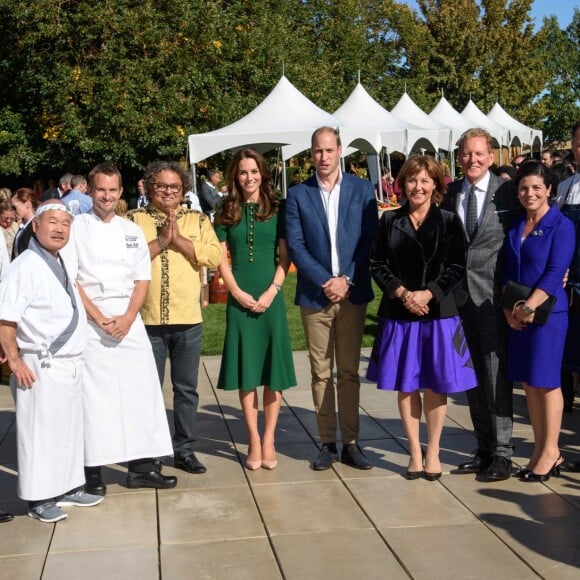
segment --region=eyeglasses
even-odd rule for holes
[[[155,182],[152,184],[157,191],[164,192],[169,191],[172,193],[179,193],[182,189],[182,185],[180,184],[171,184],[159,183]]]

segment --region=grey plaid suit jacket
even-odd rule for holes
[[[501,280],[503,264],[503,245],[505,236],[516,214],[522,209],[517,199],[513,182],[506,182],[491,173],[487,194],[479,225],[472,239],[468,239],[468,247],[465,284],[457,296],[458,304],[463,304],[467,299],[466,295],[461,296],[461,291],[467,291],[471,299],[477,307],[487,301],[499,307],[499,300],[501,289]],[[449,184],[447,195],[442,204],[442,208],[457,213],[463,181],[462,179]]]

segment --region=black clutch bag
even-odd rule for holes
[[[506,309],[513,310],[515,305],[519,302],[524,302],[535,289],[528,286],[509,280],[506,286],[501,301],[502,308]],[[539,325],[544,325],[548,319],[551,313],[556,300],[555,296],[549,296],[547,300],[537,307],[534,315],[533,322]]]

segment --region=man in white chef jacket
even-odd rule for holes
[[[70,247],[76,257],[78,268],[76,276],[89,320],[88,341],[83,379],[84,392],[86,491],[104,496],[107,490],[100,471],[103,465],[128,461],[127,487],[171,488],[176,485],[176,477],[162,475],[160,457],[173,454],[171,438],[153,353],[139,311],[146,296],[151,276],[148,246],[139,226],[114,214],[123,190],[120,172],[111,164],[100,164],[89,173],[89,192],[93,200],[93,211],[75,217]]]
[[[12,374],[10,381],[16,401],[18,469],[18,496],[29,502],[29,516],[44,522],[56,522],[68,516],[61,508],[67,506],[90,506],[98,504],[104,498],[85,493],[82,488],[85,482],[83,466],[83,408],[81,372],[87,337],[86,315],[81,301],[59,253],[68,241],[73,216],[61,201],[52,200],[37,207],[32,224],[34,232],[28,247],[11,265],[0,287],[0,342]]]

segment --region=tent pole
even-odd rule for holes
[[[194,162],[191,167],[192,181],[192,188],[193,192],[197,195],[197,191],[196,172],[196,165]]]
[[[380,152],[378,153],[376,157],[376,161],[378,176],[378,181],[377,188],[381,202],[384,202],[384,193],[382,189],[382,169],[380,161]]]
[[[282,148],[280,148],[280,153],[282,160],[282,189],[284,198],[288,197],[287,196],[287,189],[286,168],[286,159],[283,157],[282,152]]]

